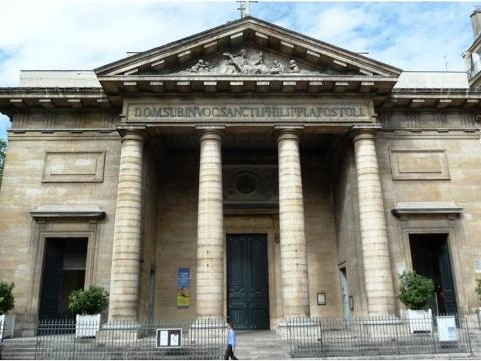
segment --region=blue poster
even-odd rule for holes
[[[178,268],[178,284],[177,303],[177,307],[181,308],[185,308],[189,307],[190,301],[190,268]]]
[[[188,268],[179,268],[178,271],[178,287],[190,287],[190,269]]]

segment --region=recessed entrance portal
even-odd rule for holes
[[[42,283],[39,312],[39,319],[47,319],[72,317],[67,307],[69,294],[74,290],[84,288],[85,278],[85,270],[87,250],[87,238],[47,238],[45,242],[45,253],[43,265]]]
[[[228,316],[233,322],[236,329],[269,329],[269,300],[268,277],[267,244],[267,234],[229,234],[227,237],[227,267],[228,289]]]
[[[447,239],[448,241],[448,234],[410,234],[409,236],[413,267],[414,271],[433,280],[436,293],[433,299],[431,307],[434,313],[439,314],[452,314],[457,313],[457,309],[452,270]]]

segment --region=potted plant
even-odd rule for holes
[[[108,293],[104,288],[93,285],[85,290],[82,289],[73,291],[70,295],[68,307],[70,311],[76,315],[76,337],[95,337],[97,332],[100,328],[101,314],[108,306]]]
[[[9,284],[5,282],[0,282],[0,339],[8,337],[12,337],[14,333],[15,321],[15,315],[8,315],[8,312],[14,308],[14,298],[13,293],[14,283]]]
[[[417,272],[403,272],[400,276],[400,293],[399,298],[407,307],[406,316],[409,321],[410,331],[412,333],[421,331],[422,332],[432,332],[432,310],[427,308],[434,295],[434,285],[432,280],[416,273]]]
[[[478,296],[478,297],[481,302],[481,279],[476,279],[476,284],[475,291]],[[478,322],[481,318],[481,307],[478,307],[477,311]]]

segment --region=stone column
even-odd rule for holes
[[[304,316],[308,317],[310,313],[309,308],[308,274],[307,263],[307,255],[305,234],[303,198],[299,144],[299,137],[296,130],[282,130],[278,138],[279,197],[279,217],[281,254],[282,286],[284,317]]]
[[[376,153],[374,129],[359,129],[354,134],[355,159],[356,163],[360,219],[361,239],[365,285],[367,297],[368,311],[369,315],[392,315],[394,311],[394,297],[389,250],[381,186]]]
[[[222,317],[223,313],[224,263],[223,197],[222,182],[221,137],[218,130],[205,130],[202,134],[200,140],[200,157],[199,180],[198,211],[197,240],[197,313],[198,318],[211,317]]]
[[[115,219],[110,287],[109,320],[137,320],[138,293],[139,281],[139,269],[141,233],[141,212],[143,136],[139,131],[127,130],[122,137],[122,143]]]

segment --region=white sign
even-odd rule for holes
[[[168,346],[168,331],[160,331],[160,336],[159,345],[162,346]]]
[[[182,346],[182,329],[178,328],[180,329],[156,329],[156,339],[157,343],[156,344],[157,348],[178,348]]]
[[[456,325],[455,316],[437,316],[436,319],[438,331],[438,335],[439,341],[443,342],[458,341],[458,333]]]
[[[173,346],[179,346],[179,335],[177,334],[171,334],[170,337],[170,345]]]

